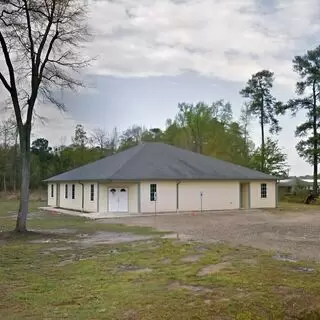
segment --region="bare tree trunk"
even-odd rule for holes
[[[318,144],[317,123],[317,114],[316,93],[315,82],[313,85],[313,139],[314,137],[313,146],[313,193],[316,197],[318,193]]]
[[[6,174],[4,170],[3,177],[3,186],[4,194],[8,193],[7,192],[6,176]]]
[[[261,131],[261,172],[264,172],[265,168],[265,141],[264,124],[264,101],[262,96],[261,107],[260,121]]]
[[[16,195],[17,187],[17,161],[18,149],[17,151],[18,143],[18,129],[16,129],[15,136],[14,154],[13,165],[13,190]]]
[[[26,224],[28,211],[29,197],[30,172],[30,129],[28,129],[28,125],[26,123],[20,131],[20,147],[22,164],[21,171],[21,180],[20,201],[20,205],[16,225],[15,232],[26,232],[27,230]]]
[[[245,146],[245,157],[246,165],[250,164],[249,163],[249,140],[247,130],[247,124],[245,127],[245,134],[244,138]]]

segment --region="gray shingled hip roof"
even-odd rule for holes
[[[203,155],[162,143],[144,143],[119,153],[55,176],[46,180],[47,182],[60,181],[95,181],[118,180],[276,180],[277,178],[266,174],[208,156]]]

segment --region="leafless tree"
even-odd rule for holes
[[[239,119],[241,127],[243,132],[243,136],[246,144],[247,147],[249,143],[250,130],[250,126],[252,118],[252,115],[250,114],[249,107],[250,107],[249,103],[246,102],[240,111],[240,119]]]
[[[26,225],[29,199],[30,165],[30,140],[35,106],[40,97],[45,102],[49,102],[62,109],[65,107],[63,103],[57,100],[55,92],[59,89],[75,89],[83,84],[78,73],[80,69],[88,65],[89,61],[81,58],[78,53],[81,45],[88,35],[86,21],[86,10],[79,0],[0,0],[0,46],[3,54],[0,58],[0,82],[9,93],[19,134],[19,142],[21,157],[21,189],[20,204],[15,231],[20,232],[27,231]],[[2,66],[2,56],[4,60],[4,66]]]
[[[91,137],[92,143],[96,146],[97,146],[102,150],[103,150],[109,147],[109,134],[105,130],[100,128],[97,128],[93,130]]]
[[[111,144],[112,153],[115,153],[118,147],[119,143],[119,135],[117,127],[114,127],[110,136],[110,146]]]
[[[118,142],[118,133],[116,128],[114,128],[111,134],[105,130],[100,128],[95,128],[97,129],[94,129],[91,135],[91,141],[93,145],[99,147],[103,154],[113,154],[116,150]]]

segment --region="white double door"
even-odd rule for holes
[[[109,188],[108,191],[108,211],[111,212],[128,212],[128,188]]]

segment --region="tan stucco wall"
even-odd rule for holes
[[[129,186],[128,184],[129,192],[129,212],[133,213],[137,213],[138,211],[138,184],[130,184]]]
[[[176,211],[176,181],[149,181],[147,182],[141,182],[141,212],[169,212]],[[154,201],[150,201],[150,184],[157,184],[157,198],[156,205]]]
[[[200,192],[203,192],[202,201],[202,210],[217,210],[240,209],[240,181],[183,181],[179,183],[179,211],[201,211],[201,203]],[[172,212],[177,211],[177,181],[145,181],[140,183],[140,212],[144,213],[151,212]],[[108,212],[108,188],[113,187],[124,187],[128,188],[128,199],[129,213],[137,213],[139,208],[138,201],[138,195],[139,183],[128,182],[114,183],[108,183],[84,182],[84,210],[90,212]],[[264,181],[250,182],[250,208],[271,208],[276,207],[276,182]],[[75,183],[75,200],[71,196],[71,188],[72,182],[68,182],[69,188],[68,199],[65,199],[65,183],[60,183],[60,207],[68,209],[81,210],[82,204],[82,187],[80,183]],[[56,192],[57,184],[54,184],[54,197],[51,199],[51,184],[48,184],[48,206],[56,206]],[[156,209],[154,201],[150,201],[150,184],[157,183],[157,196]],[[260,191],[261,183],[267,183],[267,198],[261,198]],[[90,201],[90,184],[95,184],[95,194],[94,201]]]
[[[70,182],[65,182],[63,183],[59,183],[59,189],[60,202],[59,206],[62,208],[77,210],[82,210],[82,186],[80,183]],[[95,194],[94,201],[90,201],[90,188],[91,182],[86,182],[88,183],[84,183],[84,211],[93,212],[97,212],[97,183],[93,183],[95,186]],[[58,184],[54,184],[54,193],[55,197],[51,198],[51,185],[49,182],[48,187],[48,206],[57,206],[57,201],[56,197],[57,193],[57,188],[56,190]],[[72,199],[72,184],[76,185],[75,186],[75,199]],[[68,186],[68,199],[65,198],[65,187],[66,183]]]
[[[48,183],[47,194],[47,200],[48,206],[50,206],[55,207],[57,202],[56,203],[57,199],[57,185],[54,183],[50,183],[49,185]],[[53,185],[54,190],[53,197],[51,197],[51,185]]]
[[[240,185],[238,181],[224,182],[226,181],[185,181],[180,183],[179,188],[179,211],[190,211],[194,210],[199,211],[201,210],[201,201],[200,192],[203,192],[202,199],[202,211],[211,210],[215,210],[238,209],[240,205]]]
[[[94,182],[84,182],[84,211],[91,212],[108,212],[108,187],[124,187],[128,188],[128,194],[129,198],[128,200],[129,212],[135,213],[138,212],[138,183],[118,183],[106,184]],[[67,182],[65,183],[60,183],[60,206],[61,208],[77,210],[82,211],[82,185],[79,183]],[[54,187],[55,189],[54,198],[51,198],[51,184],[48,184],[48,206],[56,206],[56,193],[57,183]],[[90,187],[93,183],[95,187],[94,198],[93,202],[90,199]],[[75,184],[75,199],[72,199],[72,184]],[[65,199],[65,185],[68,184],[68,199]]]
[[[258,182],[251,182],[250,185],[250,207],[253,208],[275,208],[276,206],[276,182],[274,181],[260,181]],[[261,184],[266,182],[267,186],[267,198],[261,198]]]
[[[107,184],[99,183],[99,212],[106,212],[108,211],[107,200],[107,188],[108,188]]]
[[[133,213],[137,213],[138,211],[138,183],[126,182],[123,182],[119,183],[110,183],[108,184],[104,183],[100,183],[99,186],[100,191],[99,194],[99,212],[108,212],[108,189],[113,187],[116,188],[128,188],[128,212]]]
[[[98,192],[97,185],[99,185],[95,182],[86,182],[88,183],[84,183],[84,211],[93,212],[97,212],[98,209],[97,204]],[[91,184],[95,185],[94,186],[94,199],[95,200],[91,201],[90,196],[90,192]]]
[[[68,182],[70,183],[60,183],[60,207],[63,208],[77,210],[81,210],[82,208],[82,186],[78,183]],[[76,185],[75,186],[75,199],[72,199],[72,184]],[[68,199],[65,198],[65,185],[68,184]]]
[[[184,211],[201,210],[201,203],[200,192],[203,192],[202,201],[202,210],[213,210],[238,209],[240,205],[240,187],[239,182],[235,181],[230,182],[218,181],[182,181],[179,185],[179,211]],[[155,212],[155,203],[150,200],[150,184],[157,183],[157,195],[156,212],[170,212],[177,210],[177,181],[169,181],[165,182],[161,181],[150,181],[141,183],[141,212]]]

